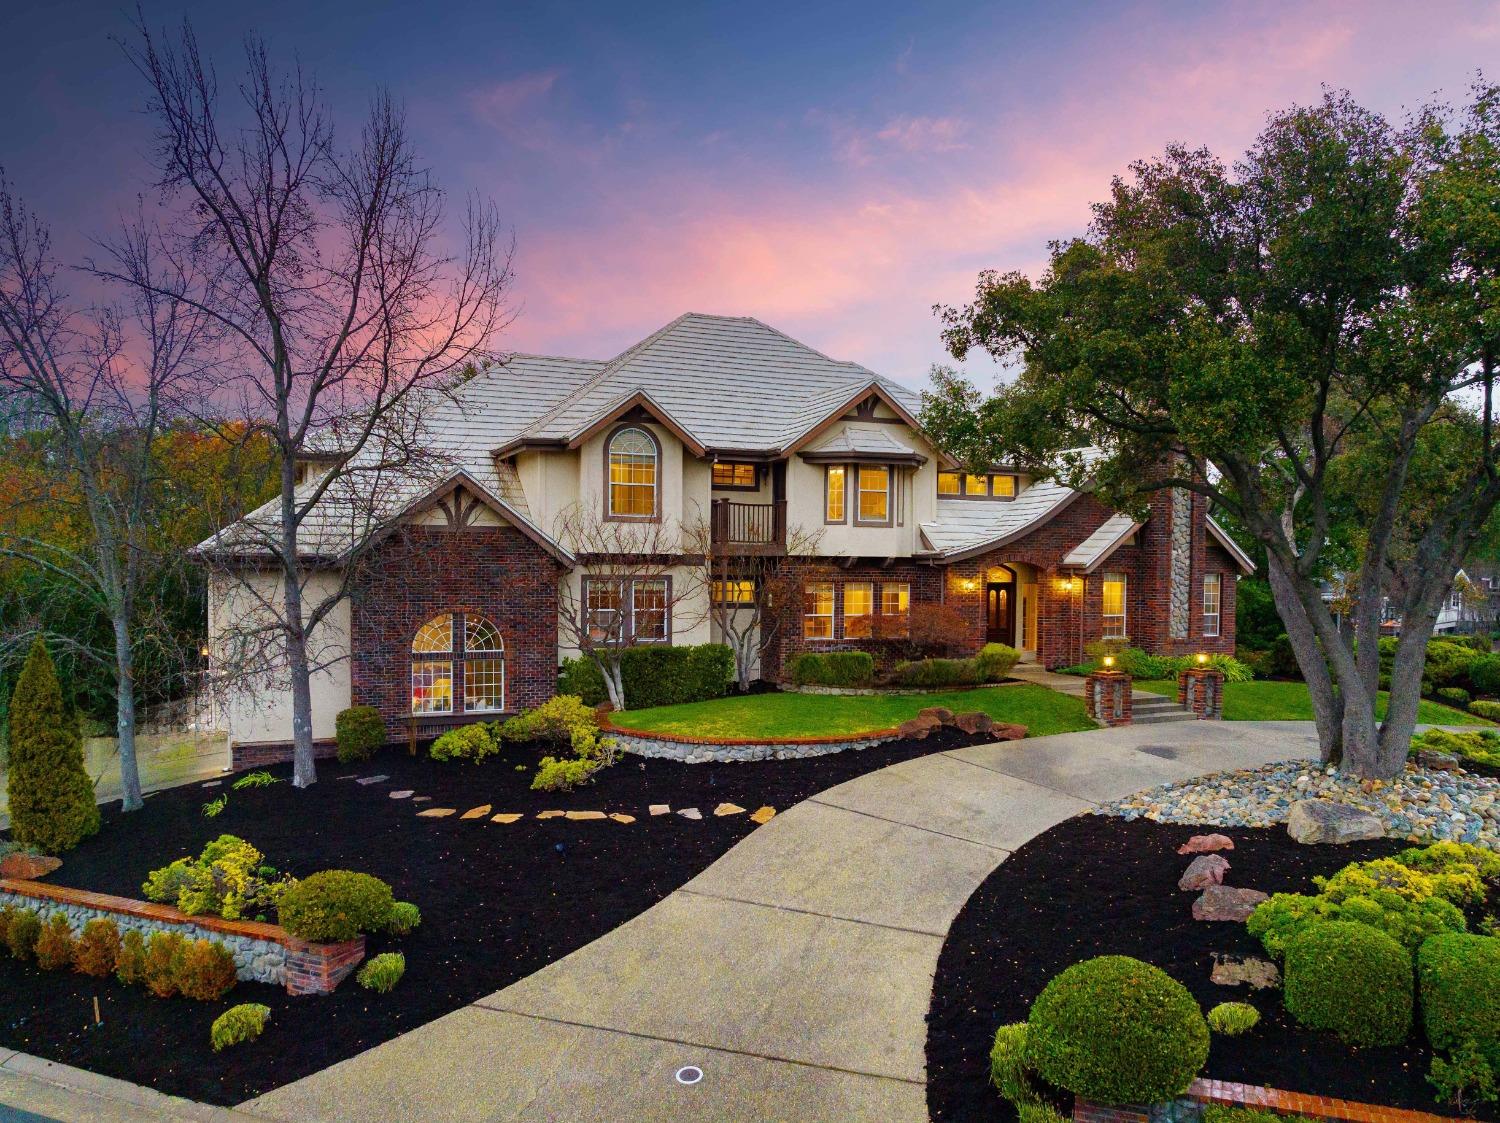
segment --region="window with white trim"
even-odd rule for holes
[[[590,642],[601,645],[626,645],[670,641],[671,581],[669,577],[649,578],[616,578],[584,576],[583,609]]]
[[[455,698],[463,697],[463,712],[499,712],[505,709],[505,656],[503,639],[494,624],[482,615],[469,613],[445,613],[430,620],[418,630],[411,647],[411,712],[415,714],[446,714],[455,712]]]
[[[1203,581],[1203,633],[1205,637],[1216,637],[1220,635],[1221,578],[1218,573],[1204,574]]]
[[[891,469],[883,466],[860,466],[857,470],[858,487],[857,522],[869,524],[888,524],[890,520]]]
[[[1127,576],[1122,573],[1105,573],[1102,578],[1101,607],[1102,638],[1123,638],[1127,637],[1126,624]]]
[[[608,515],[614,518],[654,518],[658,512],[657,491],[659,471],[659,450],[653,435],[639,427],[627,427],[617,431],[609,440],[607,455],[608,485]]]
[[[845,638],[868,638],[871,634],[871,617],[874,612],[874,584],[870,582],[846,582],[843,587],[843,634]]]
[[[835,587],[832,582],[809,582],[804,585],[803,599],[804,603],[804,637],[810,639],[832,639],[834,635],[834,611]]]
[[[899,620],[898,635],[909,635],[910,599],[910,584],[906,582],[886,582],[881,585],[880,616]]]

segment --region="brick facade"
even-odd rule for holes
[[[410,715],[412,640],[424,623],[445,612],[479,613],[494,623],[504,640],[506,712],[539,705],[555,692],[558,657],[558,584],[562,568],[546,551],[512,527],[473,525],[457,529],[436,525],[406,525],[374,553],[351,599],[351,692],[353,705],[372,705],[380,711],[394,739]],[[463,713],[462,692],[455,676],[454,714]]]

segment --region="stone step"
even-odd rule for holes
[[[1162,712],[1175,711],[1186,712],[1184,707],[1179,706],[1175,701],[1153,698],[1147,699],[1138,695],[1132,698],[1132,709],[1137,712],[1149,711],[1154,712]]]
[[[1196,720],[1193,715],[1182,709],[1176,709],[1171,712],[1152,712],[1143,714],[1138,710],[1132,709],[1132,724],[1157,724],[1190,721]]]

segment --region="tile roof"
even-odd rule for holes
[[[1144,524],[1126,515],[1116,514],[1109,518],[1065,556],[1061,562],[1062,566],[1082,568],[1086,572],[1091,572],[1106,561],[1118,547],[1122,544]]]
[[[1053,481],[1040,481],[1025,488],[1011,501],[940,498],[937,503],[937,520],[921,524],[922,531],[935,549],[949,558],[962,557],[1006,544],[1033,530],[1071,502],[1080,493]]]
[[[921,461],[927,460],[915,448],[895,438],[885,431],[846,427],[819,443],[810,446],[802,451],[823,456],[834,455],[875,456],[901,458],[916,458]]]

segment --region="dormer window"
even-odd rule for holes
[[[757,467],[754,463],[721,461],[712,464],[712,487],[716,489],[747,490],[756,490],[758,486],[758,476]]]
[[[1014,499],[1018,491],[1018,477],[1009,473],[963,473],[955,471],[939,471],[937,493],[940,498],[979,498]]]
[[[660,448],[654,436],[648,431],[637,426],[629,426],[617,430],[609,439],[606,446],[609,517],[623,519],[655,519],[659,514],[658,491],[660,472]]]

